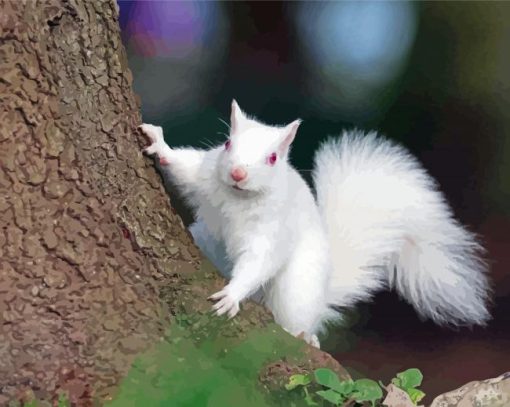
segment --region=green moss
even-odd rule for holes
[[[259,329],[239,333],[239,326],[235,319],[230,321],[210,315],[181,315],[176,316],[171,330],[162,342],[136,360],[130,372],[121,384],[117,397],[107,405],[112,407],[147,406],[227,406],[231,405],[260,406],[281,405],[282,393],[271,394],[262,387],[258,379],[261,369],[270,362],[292,357],[299,359],[303,351],[304,343],[291,337],[273,323]],[[295,395],[287,394],[286,399],[293,399]]]

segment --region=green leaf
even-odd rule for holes
[[[352,392],[354,388],[354,382],[351,380],[344,381],[340,381],[336,373],[330,369],[324,368],[316,369],[314,373],[316,382],[321,385],[331,389],[343,395],[346,395]]]
[[[422,391],[418,389],[412,388],[410,388],[406,390],[406,391],[413,403],[416,405],[425,397],[425,393]]]
[[[382,390],[378,383],[372,380],[368,379],[359,379],[354,382],[354,391],[353,396],[355,400],[359,402],[368,401],[374,406],[376,401],[382,398],[383,394]]]
[[[340,381],[340,382],[337,388],[332,389],[340,393],[345,396],[349,395],[353,392],[355,388],[354,383],[352,380],[347,380],[343,381]]]
[[[298,374],[294,374],[296,375],[292,375],[289,379],[289,383],[284,386],[288,390],[292,390],[297,387],[300,386],[305,386],[311,383],[311,379],[309,375]]]
[[[335,405],[339,405],[344,401],[344,397],[340,394],[331,389],[327,389],[329,390],[324,390],[318,391],[315,393],[324,399]]]
[[[396,387],[401,388],[402,388],[402,384],[401,379],[397,378],[393,378],[391,381],[391,383],[395,385]]]
[[[410,388],[414,388],[420,386],[422,382],[423,376],[420,370],[415,368],[411,368],[403,372],[397,373],[397,377],[400,381],[400,383],[393,383],[398,387],[403,388],[401,389],[406,390]]]

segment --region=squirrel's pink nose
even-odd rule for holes
[[[239,182],[243,180],[247,177],[247,172],[241,167],[234,167],[231,171],[230,173],[231,177],[234,181]]]

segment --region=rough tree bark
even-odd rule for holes
[[[1,3],[0,22],[0,223],[2,231],[0,241],[0,406],[25,387],[34,390],[39,397],[46,397],[59,387],[70,391],[73,398],[88,397],[93,391],[104,390],[126,372],[135,354],[159,338],[166,323],[166,312],[159,301],[159,286],[172,284],[176,274],[194,270],[198,265],[198,253],[171,207],[150,161],[142,157],[135,135],[140,119],[138,105],[131,88],[131,79],[124,50],[120,41],[116,5],[113,1],[66,2],[6,1]]]
[[[132,80],[119,34],[117,4],[113,1],[4,1],[0,2],[0,252],[0,406],[30,390],[40,399],[55,400],[57,390],[65,390],[73,402],[80,405],[90,404],[93,397],[107,398],[131,364],[135,355],[160,339],[169,322],[169,316],[177,307],[208,310],[210,306],[205,299],[205,291],[214,292],[222,283],[216,276],[206,282],[207,290],[197,284],[182,288],[187,278],[195,273],[200,264],[200,256],[178,216],[174,212],[151,161],[140,153],[143,141],[136,137],[136,128],[140,123],[139,106],[131,87]],[[267,313],[252,305],[256,316],[248,324],[253,327],[268,322]],[[330,358],[318,355],[319,365],[334,364]],[[267,368],[277,370],[281,364],[275,363]]]

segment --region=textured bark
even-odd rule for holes
[[[0,229],[0,406],[28,388],[39,398],[52,398],[58,389],[67,390],[73,401],[86,405],[92,394],[106,394],[128,370],[135,354],[157,341],[168,324],[167,311],[160,301],[160,287],[175,284],[175,278],[194,270],[199,264],[198,253],[178,216],[174,214],[151,160],[142,156],[135,128],[140,124],[138,104],[131,88],[131,76],[119,34],[117,6],[114,1],[7,1],[0,3]]]

